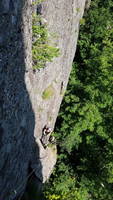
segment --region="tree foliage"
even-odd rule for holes
[[[113,122],[113,25],[112,21],[113,17],[113,0],[93,0],[89,11],[85,18],[85,24],[81,24],[81,28],[80,33],[77,50],[69,83],[68,88],[63,101],[56,128],[56,134],[58,146],[59,157],[55,171],[47,187],[48,193],[46,199],[52,200],[52,195],[56,195],[56,199],[69,200],[112,200],[113,196]]]

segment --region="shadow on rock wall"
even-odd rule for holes
[[[35,117],[30,99],[25,83],[24,78],[26,72],[25,53],[25,48],[23,30],[23,25],[22,14],[24,5],[23,1],[17,0],[2,0],[0,3],[0,200],[6,199],[9,200],[20,198],[24,192],[27,182],[36,170],[31,166],[38,166],[39,169],[41,169],[41,164],[39,160],[38,152],[38,148],[35,142],[34,133]]]

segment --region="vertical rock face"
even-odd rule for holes
[[[31,51],[31,19],[30,12],[31,6],[29,1],[11,0],[1,0],[0,3],[0,199],[15,199],[18,195],[22,193],[25,187],[27,179],[28,173],[28,169],[32,159],[36,160],[37,157],[35,155],[36,151],[34,137],[33,132],[34,134],[35,119],[34,112],[32,108],[32,104],[26,86],[24,78],[26,72],[26,68],[32,68]]]
[[[0,3],[0,199],[6,199],[11,200],[16,198],[22,194],[25,188],[28,179],[29,169],[33,171],[42,183],[48,178],[51,173],[51,170],[56,161],[56,150],[49,147],[44,149],[39,139],[41,137],[43,128],[46,125],[53,130],[63,96],[67,85],[72,63],[74,57],[78,35],[79,27],[79,22],[83,14],[85,4],[85,0],[45,0],[42,4],[37,7],[38,12],[40,11],[42,18],[47,24],[49,33],[51,34],[51,42],[55,43],[60,50],[60,56],[54,59],[52,63],[47,63],[45,68],[38,70],[34,73],[32,69],[31,46],[32,41],[31,34],[31,0],[1,0]],[[48,97],[44,97],[45,92],[52,91]]]

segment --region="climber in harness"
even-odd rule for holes
[[[45,125],[42,131],[42,136],[40,140],[44,148],[46,148],[49,143],[50,143],[49,138],[50,140],[50,136],[52,132],[52,130],[49,126],[48,128],[47,125]]]

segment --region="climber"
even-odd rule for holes
[[[42,132],[42,136],[40,140],[44,148],[46,148],[49,143],[49,139],[52,132],[52,130],[49,126],[48,128],[47,125],[45,125]]]
[[[47,135],[51,133],[52,131],[52,130],[49,126],[48,128],[46,124],[43,129],[43,135]]]

